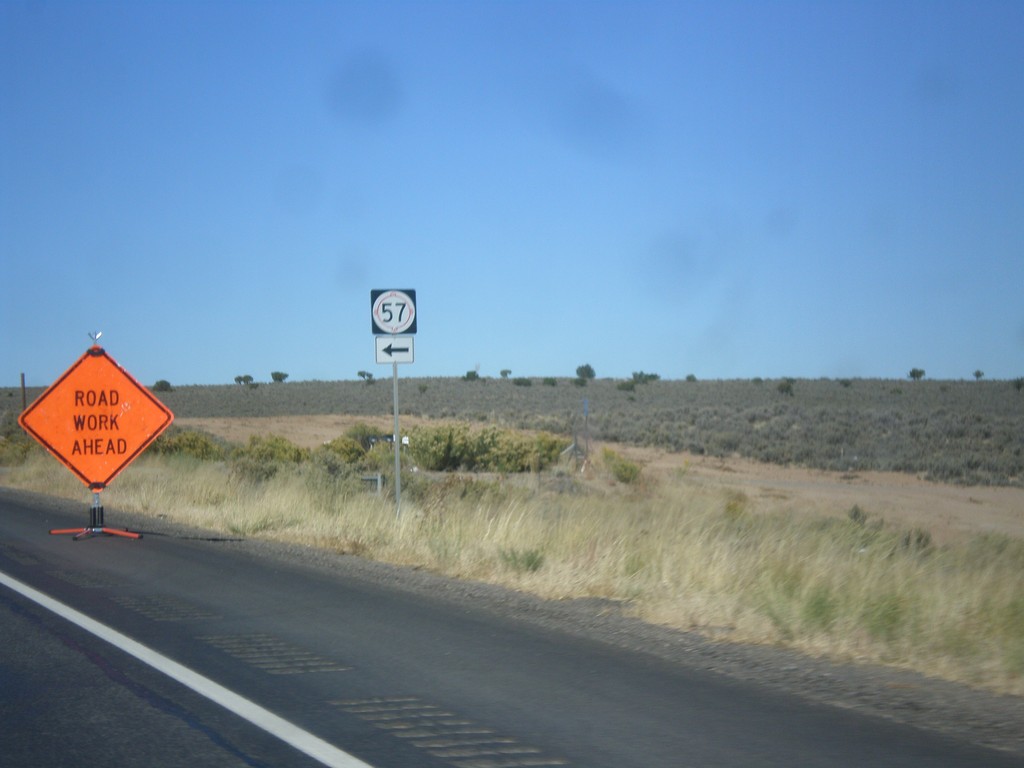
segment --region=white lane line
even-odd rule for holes
[[[334,768],[373,768],[368,764],[236,693],[111,628],[9,576],[0,571],[0,583],[143,662],[201,695],[225,708],[325,765]]]

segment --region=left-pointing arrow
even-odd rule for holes
[[[393,336],[389,337],[375,336],[375,359],[378,364],[400,364],[413,362],[415,345],[413,337]]]

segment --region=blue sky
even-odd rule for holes
[[[417,291],[416,362],[401,369],[402,377],[480,375],[570,376],[585,362],[602,378],[654,371],[664,378],[903,377],[915,366],[932,378],[1014,378],[1024,369],[1024,2],[796,2],[293,2],[11,2],[0,1],[0,385],[49,384],[89,346],[88,331],[102,331],[104,348],[143,383],[209,384],[285,371],[291,380],[354,379],[361,369],[388,377],[391,368],[374,364],[370,290],[408,287]]]

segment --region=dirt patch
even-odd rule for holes
[[[377,417],[341,415],[320,415],[314,416],[248,417],[230,418],[183,418],[175,420],[175,424],[183,428],[200,429],[231,442],[246,443],[252,435],[275,435],[283,437],[296,445],[307,448],[313,448],[335,439],[357,424],[365,424],[379,429],[382,434],[391,434],[394,429],[393,418],[385,416]],[[412,417],[401,417],[400,424],[404,431],[426,421]]]
[[[932,482],[909,474],[874,472],[843,473],[764,464],[736,457],[722,459],[645,450],[626,452],[653,473],[685,471],[694,481],[707,485],[743,491],[758,510],[833,515],[845,515],[856,505],[872,519],[882,519],[894,526],[927,530],[937,545],[979,533],[999,533],[1024,538],[1024,489],[986,486],[957,486]]]
[[[894,527],[926,529],[937,545],[986,531],[1024,538],[1024,489],[980,486],[967,487],[933,483],[912,475],[876,472],[831,472],[765,464],[733,456],[725,459],[617,445],[613,449],[643,466],[645,476],[656,478],[676,473],[694,484],[743,492],[757,511],[840,516],[857,506],[872,519],[882,519]],[[312,448],[336,438],[360,422],[380,429],[382,435],[393,433],[393,418],[386,416],[323,415],[237,418],[185,418],[175,421],[181,427],[201,429],[233,442],[245,443],[251,435],[279,435],[300,446]],[[436,421],[404,415],[399,421],[403,431]],[[591,456],[600,456],[601,444],[591,445]]]

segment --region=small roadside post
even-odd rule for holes
[[[415,290],[380,289],[371,291],[371,328],[375,338],[375,360],[377,364],[391,364],[393,380],[394,447],[396,518],[400,518],[401,510],[401,438],[399,420],[398,387],[398,365],[414,363],[414,335],[417,329],[417,318]]]

